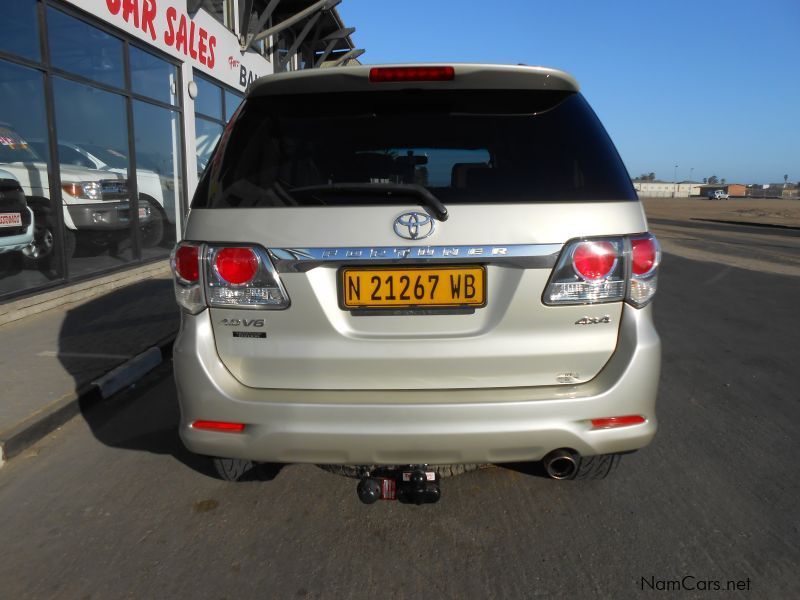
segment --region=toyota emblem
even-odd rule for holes
[[[435,221],[431,216],[423,212],[412,211],[404,213],[397,217],[394,222],[394,232],[400,237],[411,240],[423,239],[428,237],[434,232],[435,226]]]

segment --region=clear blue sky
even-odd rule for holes
[[[730,182],[753,183],[782,182],[785,173],[795,182],[800,180],[800,0],[672,0],[543,2],[534,0],[456,1],[434,0],[345,0],[337,7],[346,25],[357,27],[353,42],[367,51],[361,58],[363,63],[441,61],[515,63],[550,66],[566,70],[579,80],[583,92],[606,126],[632,176],[653,171],[663,180],[672,181],[676,163],[678,180],[689,179],[691,167],[695,181],[714,174]]]

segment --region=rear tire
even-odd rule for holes
[[[243,459],[236,459],[212,457],[213,468],[215,473],[219,479],[232,482],[239,481],[252,472],[256,465],[251,461]]]
[[[617,467],[621,458],[621,454],[603,454],[594,456],[581,457],[575,475],[572,479],[581,480],[598,480],[603,479],[610,475]]]
[[[34,238],[30,245],[24,248],[21,252],[25,266],[30,269],[45,270],[49,268],[55,256],[55,236],[53,224],[45,217],[36,216],[41,220],[35,223]],[[75,252],[77,242],[76,237],[76,232],[65,228],[63,232],[66,259],[71,258]]]

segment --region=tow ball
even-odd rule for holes
[[[365,504],[372,504],[380,500],[397,500],[402,503],[419,505],[437,502],[441,498],[440,477],[436,472],[428,469],[426,465],[410,465],[406,468],[390,469],[379,469],[364,475],[358,483],[357,492],[360,501]]]

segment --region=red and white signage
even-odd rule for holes
[[[0,213],[0,227],[18,227],[22,226],[21,215],[20,213]]]
[[[256,78],[273,72],[271,63],[257,53],[249,51],[242,54],[236,35],[202,9],[197,12],[194,18],[190,18],[186,6],[186,0],[69,0],[72,4],[114,26],[183,61],[189,62],[195,67],[218,80],[242,91]]]

